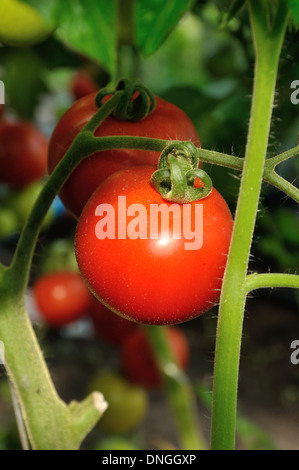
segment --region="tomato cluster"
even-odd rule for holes
[[[75,242],[77,262],[82,275],[93,294],[110,310],[131,321],[152,324],[174,324],[189,320],[205,312],[218,302],[232,230],[233,222],[228,206],[215,188],[204,199],[190,203],[190,228],[197,246],[186,250],[186,245],[193,245],[182,224],[182,236],[178,239],[173,236],[174,228],[173,220],[169,220],[169,226],[165,228],[158,218],[153,229],[157,235],[153,240],[149,231],[149,212],[152,205],[165,206],[171,212],[171,203],[164,200],[151,183],[151,175],[157,167],[159,152],[128,149],[116,149],[98,152],[82,161],[67,180],[59,193],[65,205],[78,220]],[[142,136],[172,140],[189,141],[199,147],[200,140],[192,123],[182,110],[156,96],[156,107],[146,118],[136,122],[121,120],[109,115],[95,131],[97,137],[120,135]],[[76,136],[97,110],[94,92],[78,100],[63,116],[54,130],[49,145],[48,167],[50,174],[62,158]],[[98,224],[104,227],[111,214],[117,214],[119,198],[127,202],[122,215],[117,215],[112,223],[112,237],[107,224],[104,234],[97,235]],[[128,208],[142,205],[146,211],[146,220],[133,220]],[[100,209],[105,206],[113,210],[106,219]],[[179,204],[181,221],[185,204]],[[195,220],[197,212],[202,215],[200,220]],[[147,226],[143,231],[142,224]]]

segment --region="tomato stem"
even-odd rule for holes
[[[212,189],[212,181],[206,172],[198,168],[199,162],[199,156],[196,147],[189,142],[179,142],[177,143],[172,143],[163,150],[159,159],[158,168],[153,174],[151,178],[152,184],[165,200],[175,203],[183,204],[199,200],[209,195]],[[196,178],[200,179],[202,183],[202,187],[195,187],[195,182]]]
[[[205,450],[207,446],[201,430],[199,424],[195,399],[193,395],[192,388],[187,376],[178,366],[167,340],[165,332],[166,327],[148,325],[144,325],[143,327],[152,346],[159,369],[162,375],[165,386],[165,390],[175,416],[182,450]]]
[[[268,142],[277,73],[280,54],[288,19],[287,8],[284,1],[280,1],[276,20],[273,29],[269,32],[263,10],[258,2],[251,0],[249,3],[250,16],[256,55],[254,85],[250,124],[241,184],[236,213],[230,252],[223,282],[219,311],[214,368],[213,403],[212,415],[211,448],[220,450],[233,449],[235,445],[235,436],[238,380],[243,319],[247,291],[245,282],[260,193]]]
[[[130,121],[139,121],[147,117],[150,113],[154,111],[156,104],[156,100],[154,94],[144,85],[138,80],[128,79],[127,78],[119,80],[119,81],[114,89],[110,87],[104,88],[100,90],[96,97],[96,105],[100,108],[103,103],[103,99],[108,96],[116,94],[120,94],[120,97],[116,107],[112,110],[111,115],[116,119]]]
[[[284,287],[287,288],[295,288],[299,289],[299,275],[292,274],[276,273],[265,273],[261,274],[253,273],[255,274],[248,275],[246,279],[246,283],[245,287],[247,292],[253,291],[257,289],[264,288]]]

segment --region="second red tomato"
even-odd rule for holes
[[[83,280],[79,274],[69,271],[63,271],[61,272],[55,272],[48,274],[42,276],[36,280],[32,287],[33,296],[39,311],[42,317],[49,326],[56,327],[64,326],[72,322],[77,320],[81,317],[86,314],[90,304],[90,293]]]
[[[131,149],[116,149],[107,151],[98,152],[82,161],[67,180],[60,192],[60,196],[64,204],[75,217],[79,217],[85,204],[99,184],[115,171],[136,165],[152,165],[156,167],[159,159],[159,152],[135,150]],[[118,120],[110,116],[99,126],[95,133],[97,137],[123,135],[175,140],[190,141],[198,147],[200,143],[197,132],[191,121],[183,111],[174,105],[156,97],[156,109],[149,115],[140,121],[135,122]],[[96,92],[78,100],[63,116],[55,128],[49,143],[48,168],[51,174],[65,154],[75,137],[97,111],[95,103]]]

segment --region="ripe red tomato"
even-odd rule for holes
[[[136,383],[147,388],[157,388],[162,386],[163,381],[151,346],[145,332],[141,329],[137,329],[128,336],[122,345],[121,352],[121,367],[122,371],[127,378]],[[169,343],[169,346],[173,353],[174,358],[181,369],[186,369],[189,359],[190,354],[189,345],[187,338],[183,331],[177,327],[168,327],[166,330],[166,337]]]
[[[150,165],[157,166],[159,156],[158,152],[134,150],[130,149],[117,149],[113,150],[98,152],[81,162],[66,182],[60,192],[60,196],[64,204],[75,217],[79,217],[85,204],[99,184],[111,174],[118,170],[136,165]],[[174,105],[156,97],[157,102],[155,110],[143,120],[137,122],[123,121],[108,117],[98,128],[95,133],[96,136],[106,136],[125,135],[157,138],[175,140],[190,141],[199,147],[200,143],[195,127],[184,112]],[[86,96],[75,102],[59,121],[51,137],[49,145],[48,166],[49,173],[51,173],[63,157],[75,137],[97,110],[94,102],[96,94]]]
[[[41,315],[48,325],[55,327],[60,327],[65,325],[78,319],[87,313],[90,301],[90,293],[81,276],[77,273],[69,271],[62,271],[44,275],[36,280],[32,287],[33,298]]]
[[[33,124],[26,122],[21,122],[15,123],[4,121],[0,121],[0,182],[7,184],[13,187],[20,188],[24,187],[44,176],[47,170],[47,161],[48,143],[45,137]]]
[[[75,99],[77,100],[89,94],[97,92],[98,88],[97,84],[93,81],[91,77],[87,72],[88,71],[80,70],[75,74],[71,83],[71,91]]]
[[[93,323],[94,329],[98,337],[110,344],[116,346],[120,346],[125,339],[131,331],[135,330],[137,327],[136,323],[130,321],[117,315],[109,309],[103,304],[95,297],[91,295],[91,302],[89,310],[89,314],[91,319]]]
[[[153,187],[150,180],[153,171],[151,166],[138,166],[120,171],[107,178],[94,193],[86,205],[78,222],[75,239],[75,250],[79,269],[95,296],[104,302],[110,309],[128,319],[145,324],[174,324],[189,320],[207,311],[218,302],[232,232],[233,220],[227,204],[214,187],[207,198],[188,204],[177,204],[173,206],[178,212],[180,225],[171,215],[166,225],[150,215],[152,206],[156,209],[161,205],[167,211],[171,205]],[[184,222],[184,211],[191,216]],[[102,234],[101,228],[108,232]],[[181,231],[179,238],[177,228]]]

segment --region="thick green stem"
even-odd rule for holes
[[[168,343],[165,332],[165,327],[148,325],[143,327],[146,332],[155,353],[156,360],[164,380],[165,387],[165,391],[168,397],[176,420],[182,450],[202,450],[206,449],[206,444],[199,426],[197,411],[191,385],[185,373],[178,367]]]
[[[255,45],[256,56],[254,86],[250,124],[244,165],[229,258],[223,282],[219,311],[214,369],[213,402],[212,416],[211,447],[219,450],[235,449],[235,440],[237,395],[241,340],[246,294],[245,282],[260,193],[268,142],[277,73],[280,53],[287,22],[287,13],[285,7],[281,13],[274,31],[269,32],[256,1],[249,1],[252,28]]]
[[[21,410],[24,423],[32,449],[47,450],[76,450],[83,439],[101,416],[101,410],[97,409],[95,405],[91,403],[83,423],[80,423],[80,434],[77,428],[77,417],[66,403],[61,400],[57,394],[28,316],[22,298],[14,294],[9,271],[8,270],[2,278],[0,294],[1,300],[0,331],[0,338],[5,348],[5,367]]]

